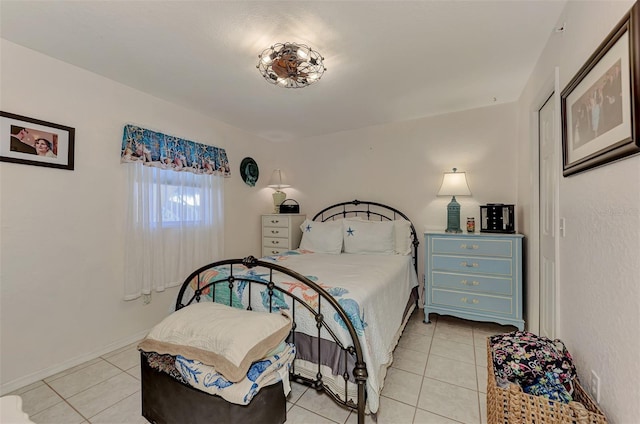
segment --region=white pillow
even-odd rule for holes
[[[313,221],[306,219],[300,227],[302,231],[302,238],[299,248],[319,253],[341,254],[342,250],[343,240],[342,229],[342,225],[341,221],[327,221],[325,222]]]
[[[403,219],[394,221],[395,241],[395,253],[401,255],[410,255],[412,251],[411,228],[411,222]]]
[[[394,254],[394,247],[395,243],[394,234],[394,223],[391,221],[372,221],[350,220],[343,220],[343,235],[344,239],[345,253],[372,254]]]
[[[236,382],[245,378],[251,363],[263,358],[271,350],[278,346],[288,336],[292,325],[290,317],[284,314],[250,311],[212,302],[202,302],[182,308],[170,315],[152,329],[148,335],[138,345],[139,349],[148,352],[156,352],[160,354],[179,355],[214,367],[229,381]]]
[[[411,222],[404,219],[393,220],[394,226],[394,235],[395,233],[394,249],[395,253],[401,255],[410,255],[412,252],[411,227]],[[344,219],[348,221],[365,221],[361,216],[355,216],[346,218]],[[389,221],[380,221],[375,220],[371,221],[366,221],[371,223],[383,223]]]

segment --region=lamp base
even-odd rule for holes
[[[274,209],[273,213],[277,213],[276,214],[280,212],[280,206],[286,199],[286,193],[285,193],[281,191],[277,191],[273,193]]]
[[[447,227],[445,232],[450,233],[462,233],[462,229],[460,227],[460,204],[456,200],[454,195],[451,201],[447,207]]]

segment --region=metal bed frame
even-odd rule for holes
[[[317,336],[311,338],[317,360],[317,373],[314,380],[297,374],[293,364],[290,373],[291,379],[329,394],[337,403],[358,411],[358,424],[364,424],[366,398],[365,386],[368,375],[363,357],[362,348],[355,329],[347,314],[338,302],[324,289],[306,277],[285,267],[250,256],[243,259],[233,259],[218,261],[200,268],[187,277],[180,290],[176,302],[176,310],[205,299],[206,293],[211,293],[212,301],[228,292],[228,303],[232,306],[233,290],[240,283],[247,283],[249,304],[244,306],[249,310],[253,310],[251,291],[256,289],[252,285],[266,286],[269,313],[275,309],[274,300],[276,293],[289,300],[293,323],[292,330],[287,341],[295,344],[297,337],[307,336],[296,332],[296,306],[298,305],[312,315],[317,329]],[[324,209],[314,216],[313,221],[324,221],[355,216],[366,216],[367,220],[394,220],[400,217],[410,222],[406,215],[394,208],[375,202],[355,200],[339,203]],[[344,398],[332,391],[323,381],[321,343],[327,343],[320,336],[322,330],[329,334],[341,353],[340,365],[345,386]],[[297,280],[318,293],[318,308],[313,308],[303,299],[278,287],[274,281],[274,272],[281,273]],[[166,422],[157,414],[153,415],[150,411],[152,406],[160,403],[159,394],[145,392],[145,380],[148,387],[155,381],[149,375],[149,370],[145,370],[146,360],[143,360],[143,375],[147,375],[147,379],[143,379],[143,415],[153,422]],[[336,335],[325,321],[325,317],[336,311],[346,326],[351,339],[350,344],[346,346],[341,343]],[[250,422],[255,415],[247,410],[245,406],[229,404],[224,406],[225,416],[234,416],[235,422]],[[413,264],[417,272],[417,250],[418,242],[413,224],[411,228]],[[357,383],[357,403],[348,398],[347,385],[349,381]],[[228,272],[217,274],[225,276],[204,281],[206,272],[212,269],[223,270],[228,266]],[[269,398],[266,402],[260,397],[262,391],[251,401],[261,405],[278,403]],[[260,272],[240,275],[237,271],[237,267],[260,270]],[[193,408],[193,392],[185,393],[185,404]],[[221,416],[218,411],[204,410],[202,417]],[[219,398],[215,404],[212,408],[220,408]],[[170,413],[176,416],[176,405]],[[185,414],[194,411],[185,407]],[[280,417],[279,409],[272,415]],[[184,385],[176,380],[175,385]],[[164,384],[171,384],[164,378]],[[353,369],[349,370],[351,364]]]

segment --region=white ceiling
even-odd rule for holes
[[[289,140],[502,103],[517,100],[543,48],[558,23],[565,0],[439,1],[100,1],[52,1],[0,0],[0,35],[6,39],[199,112],[272,141]],[[288,90],[265,82],[256,69],[258,54],[273,43],[289,41],[307,44],[324,55],[327,70],[322,79],[310,87]]]

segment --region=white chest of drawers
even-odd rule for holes
[[[278,255],[289,250],[298,249],[302,235],[300,226],[306,218],[306,215],[296,214],[271,214],[267,215],[262,215],[262,256]]]
[[[478,321],[488,321],[517,326],[520,331],[524,329],[522,302],[522,234],[472,234],[436,233],[425,233],[426,248],[425,267],[425,322],[429,322],[429,313],[445,314]]]

